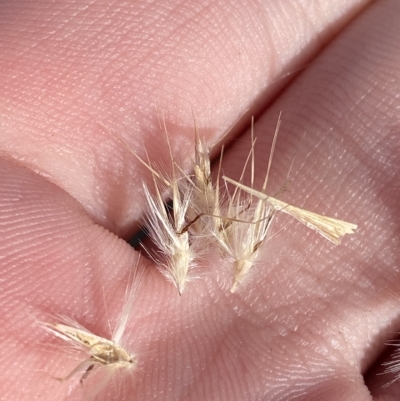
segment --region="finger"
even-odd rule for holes
[[[53,377],[69,374],[81,361],[79,352],[72,356],[65,353],[61,344],[45,334],[44,330],[35,324],[35,320],[45,320],[50,315],[64,315],[76,320],[100,335],[110,338],[110,328],[115,326],[129,275],[137,255],[126,243],[92,221],[77,201],[53,184],[10,159],[2,159],[0,166],[1,275],[0,286],[1,323],[0,334],[3,348],[8,352],[1,364],[3,376],[0,386],[2,397],[9,398],[14,397],[19,400],[32,399],[62,399],[68,392],[69,383],[62,384]],[[137,338],[132,348],[139,347],[137,328],[145,307],[140,301],[135,314],[136,329],[130,326],[129,339]],[[146,278],[157,288],[150,272]],[[157,275],[155,280],[164,285],[162,278]],[[157,294],[162,297],[163,288]],[[152,304],[147,309],[152,311]]]
[[[340,247],[331,246],[305,227],[285,219],[282,223],[285,227],[265,248],[263,268],[258,270],[249,282],[248,302],[256,307],[273,304],[280,308],[291,305],[284,315],[303,325],[306,318],[319,323],[302,326],[316,341],[311,347],[329,343],[338,345],[333,349],[329,346],[321,355],[331,356],[333,352],[361,373],[366,372],[382,350],[386,339],[393,338],[393,332],[398,331],[399,297],[399,281],[397,265],[399,233],[399,214],[397,204],[399,189],[396,178],[398,174],[399,136],[396,111],[398,107],[399,80],[397,67],[399,62],[397,20],[400,10],[396,1],[386,1],[373,5],[331,44],[268,111],[259,121],[255,128],[257,139],[257,165],[258,187],[262,183],[268,163],[267,158],[278,113],[283,111],[280,137],[277,144],[269,191],[273,194],[282,184],[295,154],[291,184],[283,197],[286,201],[313,211],[357,223],[359,228],[353,238],[346,238]],[[248,151],[243,137],[225,160],[232,176],[238,176]],[[378,389],[371,374],[368,382],[377,398],[389,390]],[[327,400],[338,399],[332,394]]]
[[[367,0],[340,0],[333,9],[330,1],[308,2],[295,5],[277,1],[253,2],[229,1],[199,7],[198,2],[159,1],[139,8],[137,3],[114,2],[112,8],[99,3],[54,1],[45,8],[39,3],[29,4],[29,14],[23,1],[3,2],[1,14],[5,17],[0,37],[1,55],[1,106],[4,112],[0,142],[2,149],[28,166],[49,178],[79,201],[94,220],[117,234],[124,236],[131,232],[142,212],[141,182],[144,171],[121,144],[99,127],[100,122],[138,151],[145,145],[151,157],[162,163],[168,161],[158,122],[159,113],[165,118],[176,152],[184,162],[193,151],[193,112],[203,134],[212,141],[224,132],[248,109],[250,114],[260,111],[284,82],[278,80],[284,75],[298,70],[348,21],[366,4]]]

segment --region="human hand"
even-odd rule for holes
[[[123,241],[135,232],[143,215],[142,180],[151,176],[114,137],[119,136],[128,146],[143,153],[144,145],[151,159],[167,166],[169,158],[157,117],[163,114],[177,159],[187,166],[193,154],[193,112],[201,134],[213,144],[234,124],[234,144],[224,159],[224,174],[237,178],[251,143],[245,127],[253,114],[258,114],[256,163],[258,182],[262,181],[277,116],[283,110],[281,134],[278,140],[271,179],[271,194],[282,184],[295,154],[291,184],[285,200],[313,211],[357,223],[360,227],[354,237],[346,237],[337,248],[293,221],[280,219],[282,230],[263,247],[256,270],[233,296],[226,287],[230,276],[229,266],[214,260],[204,266],[204,276],[188,285],[183,296],[154,269],[149,268],[144,289],[128,331],[128,340],[141,355],[141,371],[128,391],[132,399],[211,400],[319,400],[394,400],[400,389],[398,383],[382,388],[393,377],[377,376],[385,341],[399,332],[398,211],[399,125],[395,114],[399,106],[399,63],[397,19],[400,7],[395,0],[378,2],[343,0],[334,2],[240,2],[210,3],[157,1],[150,3],[114,1],[111,6],[100,2],[4,2],[1,6],[1,129],[0,230],[2,337],[3,347],[1,393],[5,400],[62,400],[68,392],[68,383],[60,383],[51,377],[68,373],[78,364],[60,348],[50,353],[43,345],[44,333],[32,325],[28,314],[55,313],[71,315],[97,333],[106,335],[118,315],[128,271],[138,254]]]

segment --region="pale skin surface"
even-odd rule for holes
[[[203,277],[188,285],[183,296],[150,265],[146,283],[125,338],[131,350],[141,352],[141,372],[129,388],[122,389],[134,399],[259,401],[308,400],[388,401],[400,399],[400,382],[384,390],[381,386],[393,378],[380,375],[385,343],[400,331],[399,209],[400,129],[399,123],[400,91],[400,5],[398,0],[371,2],[359,0],[317,1],[224,1],[218,2],[179,1],[131,2],[74,1],[33,2],[16,0],[0,3],[0,145],[2,152],[0,166],[0,295],[2,348],[0,389],[1,399],[30,400],[60,400],[66,397],[69,387],[49,376],[67,375],[81,360],[69,358],[64,349],[46,346],[46,342],[61,344],[33,325],[32,315],[66,313],[99,335],[109,336],[108,319],[113,326],[121,305],[128,270],[138,254],[123,241],[135,232],[143,213],[142,181],[150,175],[100,123],[143,155],[143,144],[152,159],[165,164],[169,159],[157,118],[163,113],[177,158],[187,163],[193,155],[193,111],[202,136],[214,142],[248,109],[232,135],[239,137],[225,159],[224,174],[237,179],[251,140],[246,129],[252,114],[261,115],[257,127],[257,177],[262,180],[274,128],[279,112],[283,110],[281,136],[277,146],[270,189],[277,192],[296,153],[289,190],[283,197],[287,202],[359,224],[359,230],[336,247],[288,218],[280,218],[277,228],[285,226],[261,251],[259,267],[235,295],[229,294],[230,268],[212,254],[210,265],[205,262]]]

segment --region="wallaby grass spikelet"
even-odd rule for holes
[[[255,190],[238,182],[233,180],[228,177],[224,176],[224,180],[236,186],[242,190],[267,203],[276,210],[287,214],[296,219],[309,228],[314,230],[337,246],[341,243],[341,238],[346,234],[353,234],[358,226],[355,224],[322,215],[302,209],[279,200],[260,191]]]
[[[250,196],[239,188],[235,188],[234,194],[230,195],[225,185],[226,196],[228,200],[225,205],[218,205],[221,212],[221,222],[219,226],[215,228],[213,233],[222,252],[233,264],[233,276],[230,291],[235,292],[238,286],[242,282],[253,266],[259,253],[259,249],[266,240],[268,236],[268,232],[273,220],[275,210],[269,204],[257,199],[256,201]],[[239,182],[243,180],[246,169],[249,162],[251,159],[251,188],[254,184],[254,173],[255,169],[254,148],[256,141],[254,138],[254,119],[252,119],[251,132],[251,148],[242,170]],[[274,146],[273,144],[270,157],[270,162],[264,182],[263,189],[267,184]],[[279,125],[275,133],[277,134]]]
[[[397,347],[397,348],[391,356],[391,360],[383,363],[383,365],[385,368],[384,372],[381,374],[395,374],[394,378],[383,386],[385,388],[400,380],[400,343],[397,339],[397,341],[391,341],[386,344],[389,345]]]
[[[280,115],[278,121],[271,150],[266,178],[260,192],[254,189],[252,185],[250,187],[243,184],[242,182],[233,180],[229,177],[223,176],[223,179],[227,182],[234,185],[238,189],[245,192],[254,197],[267,204],[275,211],[285,213],[296,219],[309,228],[314,230],[333,243],[337,245],[341,243],[341,238],[346,234],[353,234],[357,228],[356,224],[351,223],[322,215],[291,205],[265,193],[269,172],[276,143],[277,136],[281,120]]]
[[[112,381],[115,385],[121,377],[131,376],[138,371],[138,356],[127,349],[131,348],[126,344],[125,336],[127,325],[131,318],[140,285],[142,280],[144,268],[139,265],[140,258],[138,258],[135,268],[130,274],[125,293],[121,312],[118,317],[116,325],[109,339],[95,334],[70,317],[59,315],[51,317],[52,322],[37,322],[38,326],[64,341],[64,344],[68,346],[68,351],[74,354],[82,352],[86,354],[86,358],[64,377],[55,377],[60,381],[66,381],[77,375],[81,375],[80,382],[83,387],[86,397],[92,399],[96,398],[97,394]],[[100,374],[99,384],[94,388],[86,388],[85,384],[89,376],[95,375]]]
[[[212,242],[217,244],[223,256],[233,263],[233,277],[231,287],[231,293],[236,290],[256,261],[260,248],[267,238],[276,213],[281,212],[288,214],[335,244],[339,244],[344,234],[353,234],[358,225],[311,212],[289,204],[266,194],[267,185],[281,121],[281,114],[276,127],[269,157],[267,170],[261,190],[254,189],[255,159],[254,118],[251,125],[251,148],[238,181],[222,176],[226,185],[219,186],[222,167],[223,146],[214,184],[212,173],[210,155],[210,148],[200,136],[195,123],[195,131],[193,173],[186,173],[174,159],[165,122],[162,127],[164,131],[172,166],[168,175],[156,170],[150,161],[145,161],[123,143],[134,156],[151,172],[154,186],[154,193],[151,192],[147,183],[142,183],[147,204],[146,212],[149,236],[158,248],[157,252],[151,254],[162,274],[177,287],[179,294],[183,293],[187,282],[194,278],[194,272],[199,264],[199,256],[205,253]],[[247,186],[243,184],[244,174],[251,160],[251,185]],[[164,202],[163,195],[167,191],[172,201],[172,208]],[[236,187],[231,195],[226,184],[231,183]]]

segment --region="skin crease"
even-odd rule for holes
[[[201,278],[188,285],[182,297],[149,263],[125,337],[126,347],[140,355],[140,370],[133,381],[124,382],[118,393],[99,392],[99,399],[227,400],[388,401],[399,399],[400,384],[382,388],[393,376],[375,375],[383,370],[381,363],[391,357],[383,345],[400,331],[399,218],[398,214],[400,138],[398,111],[400,104],[399,4],[397,0],[365,1],[276,1],[160,2],[59,1],[45,2],[13,1],[0,3],[0,108],[1,112],[0,211],[0,288],[2,356],[0,389],[1,399],[30,400],[86,399],[77,380],[61,384],[50,376],[66,376],[82,359],[80,354],[69,355],[62,343],[35,326],[33,316],[43,320],[48,313],[70,315],[98,335],[109,336],[120,311],[129,270],[139,255],[123,241],[136,231],[143,212],[142,181],[151,177],[115,136],[144,156],[143,146],[151,159],[167,167],[169,158],[158,119],[164,117],[176,159],[186,167],[193,156],[193,113],[201,135],[214,144],[231,126],[232,145],[224,160],[224,174],[237,179],[249,149],[249,116],[257,114],[256,174],[259,186],[266,169],[268,154],[279,112],[284,112],[270,182],[271,194],[279,190],[293,160],[292,181],[282,198],[294,205],[359,224],[359,230],[336,247],[285,216],[279,217],[273,238],[263,247],[257,267],[235,295],[228,292],[231,277],[228,264],[210,250],[201,267]]]

